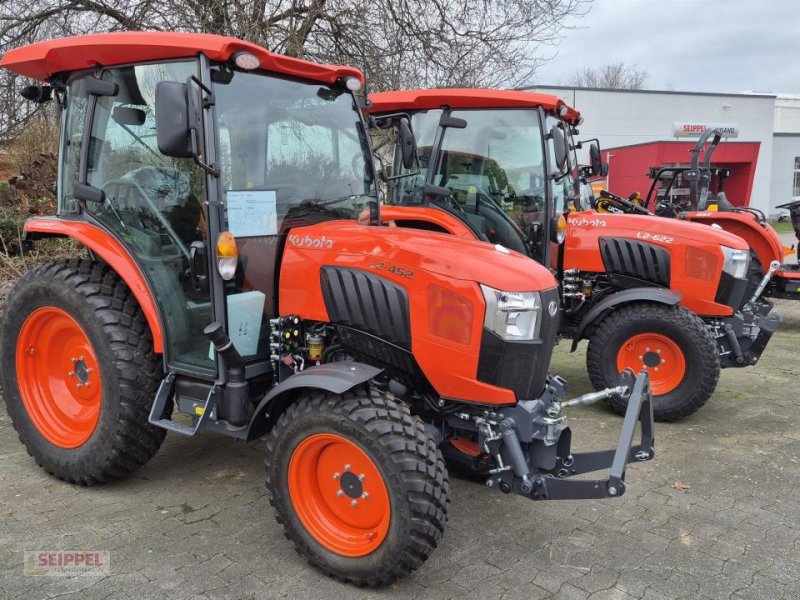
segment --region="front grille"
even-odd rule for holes
[[[633,277],[667,287],[670,283],[670,255],[667,249],[649,243],[624,238],[606,237],[600,237],[599,242],[601,255],[606,272]]]
[[[542,321],[538,340],[530,341],[507,341],[490,331],[483,329],[477,377],[482,382],[514,391],[518,401],[537,398],[544,389],[558,327],[558,313],[559,299],[558,290],[554,289],[540,292],[542,303]],[[554,315],[550,315],[551,302],[556,310]]]

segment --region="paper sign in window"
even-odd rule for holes
[[[277,219],[276,192],[272,190],[244,190],[240,191],[227,191],[228,230],[236,237],[248,237],[269,236],[277,234]]]

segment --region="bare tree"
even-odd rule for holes
[[[365,70],[371,90],[411,87],[500,86],[512,87],[529,82],[541,62],[540,47],[558,43],[568,18],[586,14],[593,0],[5,0],[0,6],[0,51],[46,38],[92,32],[124,30],[197,31],[235,36],[263,45],[273,51],[321,62],[352,64]],[[30,106],[19,106],[14,93],[21,83],[7,74],[0,74],[0,140],[9,129],[30,116]]]
[[[588,67],[578,70],[569,81],[569,86],[614,89],[628,89],[637,90],[643,88],[649,77],[648,71],[638,68],[638,65],[629,65],[623,62],[605,63],[598,67]]]

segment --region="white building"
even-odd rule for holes
[[[690,156],[688,150],[693,147],[701,131],[708,126],[721,126],[729,134],[713,155],[712,164],[729,168],[732,174],[724,183],[727,198],[735,204],[752,206],[770,215],[783,213],[774,207],[800,198],[800,95],[775,95],[756,93],[726,94],[641,90],[617,90],[552,86],[534,86],[531,90],[558,95],[581,112],[584,118],[579,139],[597,138],[608,155],[609,168],[608,189],[622,195],[638,191],[644,195],[651,184],[646,174],[650,166],[688,164]]]

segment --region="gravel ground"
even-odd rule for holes
[[[247,446],[209,434],[194,440],[170,434],[158,455],[144,468],[125,482],[88,489],[60,483],[41,471],[20,445],[4,410],[0,410],[0,599],[117,598],[235,599],[254,598],[500,598],[629,599],[724,598],[791,599],[800,597],[800,423],[797,354],[800,338],[800,304],[778,302],[786,321],[755,368],[724,371],[716,393],[705,407],[683,423],[657,425],[657,459],[628,469],[627,495],[617,500],[534,503],[460,480],[453,480],[451,515],[444,541],[428,562],[412,576],[383,591],[360,590],[339,584],[312,570],[285,539],[264,497],[261,441]],[[27,550],[95,550],[111,552],[111,574],[106,577],[25,577],[22,553]],[[576,450],[613,447],[621,420],[600,405],[569,412]],[[553,363],[553,371],[565,375],[575,396],[591,389],[585,373],[583,349],[572,355],[562,342]]]

